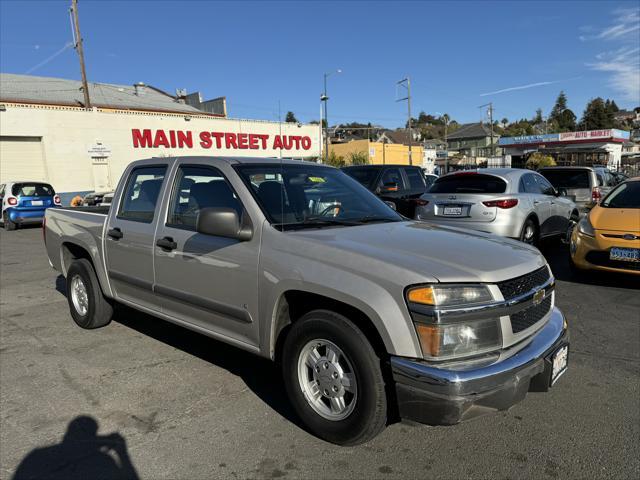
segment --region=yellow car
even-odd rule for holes
[[[570,253],[572,265],[580,269],[590,269],[630,273],[640,276],[640,176],[628,180],[613,188],[609,194],[585,216],[578,222],[572,233],[570,243]]]

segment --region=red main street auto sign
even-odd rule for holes
[[[194,148],[225,150],[310,150],[313,142],[309,136],[293,135],[277,135],[253,133],[242,133],[211,131],[204,131],[196,132],[187,130],[137,129],[132,129],[132,140],[134,148],[179,148],[190,149]]]

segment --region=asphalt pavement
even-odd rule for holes
[[[550,244],[542,248],[557,278],[557,304],[569,321],[572,338],[569,370],[549,393],[534,393],[507,412],[488,415],[454,427],[433,427],[394,423],[370,443],[346,449],[319,440],[301,428],[286,399],[277,369],[269,362],[216,341],[130,309],[117,309],[115,320],[105,328],[89,331],[76,327],[68,313],[64,278],[49,267],[38,227],[0,234],[0,479],[12,478],[20,464],[19,476],[46,473],[47,478],[122,478],[134,476],[147,479],[265,478],[497,479],[514,478],[640,478],[640,282],[624,276],[573,276],[566,263],[566,247]]]

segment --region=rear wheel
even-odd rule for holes
[[[16,222],[11,221],[7,213],[8,212],[4,212],[3,217],[3,221],[4,229],[8,231],[11,231],[16,230],[17,226]]]
[[[387,416],[387,398],[379,359],[365,336],[355,325],[342,315],[326,310],[317,310],[310,312],[294,323],[285,340],[282,363],[284,381],[291,403],[304,424],[317,436],[330,442],[342,445],[354,445],[369,441],[385,428]]]
[[[87,329],[92,329],[101,327],[107,325],[111,320],[113,312],[112,306],[109,302],[103,295],[96,275],[92,264],[86,259],[77,259],[72,262],[69,268],[67,275],[67,297],[72,317],[78,326]]]
[[[522,228],[520,236],[520,241],[535,246],[538,244],[539,236],[538,228],[537,224],[533,218],[529,217],[525,222]]]

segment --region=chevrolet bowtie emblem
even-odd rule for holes
[[[533,305],[535,306],[540,304],[544,299],[546,295],[546,293],[544,289],[543,289],[536,291],[533,296]]]

